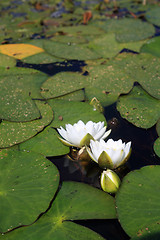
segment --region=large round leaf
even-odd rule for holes
[[[94,111],[94,107],[87,103],[81,102],[72,102],[60,100],[56,100],[55,99],[51,100],[48,100],[49,105],[52,107],[54,114],[54,119],[50,126],[56,128],[60,126],[63,126],[68,123],[73,124],[79,121],[80,120],[84,121],[85,123],[91,120],[91,121],[95,122],[104,121],[106,125],[107,124],[105,118],[103,114],[95,110]]]
[[[150,128],[151,127],[156,123],[160,116],[160,100],[158,100],[152,97],[139,86],[135,86],[131,92],[127,95],[120,96],[118,101],[117,108],[123,118],[125,118],[130,122],[138,127],[146,128]]]
[[[32,100],[32,98],[41,98],[40,93],[40,87],[43,82],[47,79],[47,76],[44,74],[36,72],[31,74],[29,69],[28,74],[26,69],[25,74],[19,73],[21,74],[15,74],[14,71],[10,70],[8,74],[4,72],[1,73],[0,80],[0,99],[1,103],[0,112],[0,118],[3,119],[10,121],[29,121],[40,118],[40,114],[39,110],[36,105]],[[19,72],[19,69],[17,69],[17,72]]]
[[[84,46],[80,44],[74,44],[62,43],[51,41],[47,40],[49,41],[44,41],[44,48],[46,52],[51,54],[56,57],[59,57],[65,59],[71,59],[82,60],[97,59],[101,57],[95,52]]]
[[[142,46],[140,51],[145,53],[149,53],[155,56],[160,57],[160,46],[159,48],[160,44],[160,35],[159,37],[155,37],[149,40]]]
[[[61,72],[49,78],[42,84],[41,89],[41,95],[45,98],[52,98],[62,96],[64,95],[80,89],[84,88],[84,87],[86,83],[86,77],[79,73],[75,72]]]
[[[28,235],[30,238],[30,240],[57,240],[61,239],[70,240],[81,240],[85,239],[90,240],[103,239],[101,236],[84,227],[78,225],[72,222],[73,220],[92,219],[111,219],[116,218],[116,215],[114,202],[114,198],[100,190],[92,187],[86,184],[75,182],[64,182],[61,189],[52,205],[51,209],[44,215],[34,224],[30,226],[23,228],[18,229],[8,234],[2,236],[2,239],[13,240],[18,240],[22,239],[24,240],[28,239]]]
[[[57,169],[49,160],[45,159],[42,155],[31,152],[11,151],[1,150],[0,155],[0,170],[1,168],[0,177],[0,220],[0,231],[5,232],[11,229],[20,225],[26,224],[30,224],[35,221],[39,214],[45,211],[48,207],[50,202],[54,196],[58,186],[59,182],[59,174]]]
[[[124,178],[121,186],[119,191],[116,196],[116,201],[118,216],[120,222],[123,228],[129,236],[139,236],[147,234],[154,233],[154,228],[160,224],[160,204],[159,200],[160,196],[160,189],[159,185],[160,179],[160,166],[147,166],[135,171],[130,173]],[[159,231],[160,234],[160,228]]]
[[[53,128],[49,127],[47,127],[41,132],[32,138],[23,143],[22,142],[19,146],[20,150],[27,150],[32,151],[43,154],[45,156],[53,156],[64,155],[70,152],[69,147],[64,146],[59,140],[58,137],[58,133]]]
[[[153,24],[158,25],[156,26],[160,26],[160,7],[156,6],[156,7],[154,6],[153,8],[149,8],[149,9],[145,14],[146,19]]]
[[[145,41],[133,42],[121,43],[117,42],[115,38],[115,34],[113,33],[107,33],[89,42],[88,47],[92,49],[100,55],[101,57],[106,58],[110,58],[115,56],[121,51],[124,49],[129,49],[133,51],[137,51],[137,53],[140,49],[140,48]]]
[[[153,35],[154,35],[155,31],[154,26],[150,24],[139,19],[124,18],[122,19],[110,19],[98,25],[106,31],[109,32],[114,32],[116,35],[116,39],[120,42],[126,42],[139,41],[147,38]]]
[[[139,82],[146,91],[151,95],[156,98],[160,99],[160,87],[159,89],[160,83],[160,67],[159,69],[160,62],[160,58],[159,58],[150,54],[144,53],[140,54],[124,53],[123,54],[119,54],[114,60],[110,61],[110,64],[115,64],[120,71],[124,70],[128,77],[129,77],[133,80]]]
[[[23,122],[16,122],[2,121],[0,125],[0,148],[3,148],[10,147],[16,144],[23,142],[37,134],[38,132],[42,131],[45,126],[49,125],[53,118],[53,113],[50,106],[47,103],[39,101],[36,101],[36,105],[37,105],[39,109],[41,114],[41,118],[37,120],[21,123]]]

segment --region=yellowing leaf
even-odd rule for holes
[[[34,55],[38,53],[44,52],[44,49],[38,47],[33,45],[27,44],[3,44],[5,45],[0,45],[0,53],[10,56],[11,56],[17,59],[22,59],[32,55]]]

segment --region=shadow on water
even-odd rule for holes
[[[18,59],[16,67],[17,66],[18,67],[30,68],[38,70],[51,76],[55,75],[55,74],[63,71],[63,72],[67,71],[78,72],[76,71],[81,72],[81,67],[85,66],[86,64],[85,65],[84,61],[71,60],[69,61],[58,62],[46,64],[35,64],[25,63],[19,60]]]

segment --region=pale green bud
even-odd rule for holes
[[[121,182],[120,179],[117,174],[113,171],[109,169],[108,170],[104,170],[101,175],[101,179],[100,179],[102,190],[103,188],[103,191],[110,193],[116,193],[118,190]]]

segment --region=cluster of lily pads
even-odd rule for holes
[[[160,166],[147,166],[129,173],[122,179],[121,186],[117,171],[128,159],[131,151],[131,143],[124,144],[121,140],[115,141],[111,139],[104,141],[111,131],[106,131],[107,122],[103,114],[103,107],[115,104],[120,116],[136,127],[144,129],[156,129],[156,136],[153,140],[153,154],[158,163],[160,155],[160,59],[160,37],[156,36],[160,26],[160,12],[159,1],[147,0],[147,4],[131,0],[103,1],[68,0],[62,1],[56,0],[36,1],[32,0],[14,1],[1,0],[0,7],[1,20],[0,29],[0,120],[0,234],[0,240],[33,240],[37,239],[44,240],[60,239],[71,240],[105,240],[102,236],[91,230],[77,223],[76,220],[99,219],[118,219],[122,228],[132,240],[156,240],[160,238],[160,209],[159,196]],[[70,148],[59,141],[56,128],[59,132],[63,143],[80,149],[79,155],[85,149],[94,163],[101,168],[101,184],[103,191],[84,183],[59,180],[62,174],[54,164],[54,158],[50,161],[47,157],[55,157],[59,156],[58,161],[62,161],[62,156],[66,156],[70,152]],[[118,193],[114,197],[106,192]],[[17,66],[31,67],[31,69]],[[134,152],[137,149],[133,144]],[[142,162],[140,158],[135,160]]]
[[[57,129],[59,133],[63,138],[58,137],[65,145],[70,146],[81,148],[86,147],[82,150],[86,150],[92,160],[99,164],[100,168],[104,169],[101,175],[101,186],[104,191],[111,193],[116,193],[119,188],[120,184],[120,180],[117,174],[113,170],[119,167],[125,163],[128,159],[130,155],[131,151],[131,142],[126,143],[128,144],[123,143],[121,139],[117,141],[110,139],[106,142],[104,141],[108,136],[110,134],[111,130],[106,131],[106,126],[104,126],[104,122],[100,122],[96,123],[89,120],[85,125],[83,121],[79,120],[78,122],[72,125],[70,124],[66,124],[66,130],[62,127]]]

